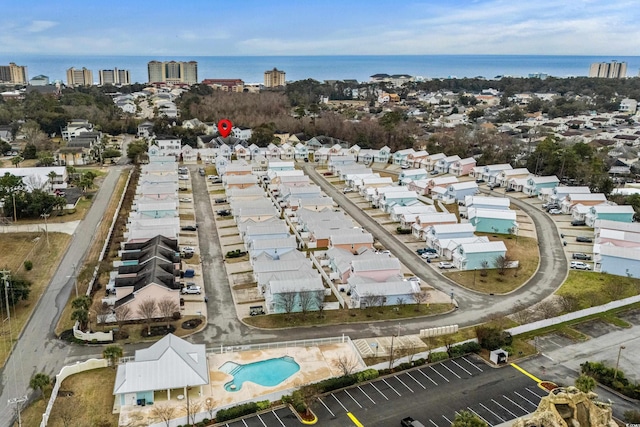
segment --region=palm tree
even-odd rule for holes
[[[111,345],[106,347],[103,351],[103,357],[108,360],[111,365],[115,367],[117,360],[123,356],[123,349],[119,346],[115,345]]]
[[[42,394],[43,401],[45,397],[45,388],[51,384],[51,378],[47,374],[43,373],[36,373],[31,379],[29,385],[33,390],[39,390]]]
[[[582,374],[575,380],[575,387],[581,391],[585,393],[590,392],[594,390],[596,386],[596,382],[594,378],[588,375]]]
[[[79,322],[80,328],[81,330],[85,330],[89,320],[89,311],[83,308],[79,308],[75,310],[74,310],[71,315],[71,319]]]
[[[51,187],[52,191],[53,189],[53,184],[57,177],[57,175],[55,171],[52,171],[47,174],[47,175],[49,179]]]

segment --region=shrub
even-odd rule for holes
[[[502,347],[511,345],[513,341],[512,335],[496,327],[486,326],[477,326],[475,329],[476,336],[481,347],[490,351],[495,350]]]
[[[400,371],[409,369],[413,366],[412,365],[411,363],[403,362],[405,363],[400,363],[396,368],[396,370]]]
[[[446,360],[450,357],[449,356],[447,352],[431,352],[429,355],[429,362],[432,363],[441,361]]]
[[[317,383],[318,391],[320,393],[324,393],[332,391],[338,389],[347,387],[356,383],[357,379],[355,375],[346,375],[341,377],[331,378]]]
[[[414,366],[419,366],[423,365],[428,361],[424,358],[420,358],[413,361]]]
[[[629,423],[636,423],[634,424],[640,423],[640,411],[638,410],[630,410],[624,412],[624,420]]]
[[[178,311],[177,311],[172,314],[173,321],[174,320],[179,320],[181,317],[181,313]]]
[[[257,412],[259,406],[254,402],[249,402],[225,409],[219,410],[216,415],[216,422],[221,422],[237,418]]]
[[[24,261],[24,267],[26,271],[28,271],[32,270],[33,266],[33,265],[32,261],[28,260]]]
[[[257,402],[258,410],[259,411],[265,410],[270,408],[271,404],[272,403],[268,400],[265,400]]]
[[[357,381],[358,382],[362,382],[374,379],[378,377],[379,376],[379,372],[377,370],[373,369],[367,369],[367,370],[359,372],[355,374]]]

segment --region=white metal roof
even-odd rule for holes
[[[398,295],[408,295],[421,291],[418,283],[414,281],[396,280],[398,281],[386,282],[376,282],[374,281],[362,283],[355,283],[351,284],[352,292],[355,292],[362,297],[368,295],[376,296],[381,295],[385,296]]]
[[[489,241],[491,242],[477,243],[464,243],[460,245],[464,251],[464,253],[472,253],[495,252],[506,251],[506,247],[503,241]]]
[[[485,218],[498,219],[511,220],[515,221],[517,216],[515,211],[511,210],[482,209],[472,208],[468,210],[468,218]]]
[[[366,271],[391,270],[399,270],[401,266],[399,261],[397,258],[382,254],[378,256],[379,257],[360,260],[361,259],[354,259],[351,264],[355,273]]]
[[[618,230],[636,233],[640,233],[640,223],[628,223],[616,221],[601,219],[595,220],[594,228],[603,230],[604,229]]]
[[[508,208],[510,205],[510,200],[505,197],[490,197],[484,196],[466,195],[464,201],[466,206],[470,207],[474,205],[480,205],[500,207],[504,207]]]
[[[591,206],[591,210],[599,214],[608,213],[627,213],[634,214],[635,212],[632,206],[628,205],[607,205],[603,204],[601,205]]]
[[[569,193],[565,196],[572,202],[591,201],[607,201],[606,196],[602,193]]]
[[[118,366],[113,394],[120,394],[146,391],[182,388],[186,386],[196,386],[209,384],[209,372],[204,344],[192,344],[170,333],[149,348],[135,351],[135,360]]]
[[[324,286],[321,278],[318,274],[316,277],[290,280],[274,280],[269,283],[269,286],[271,294],[276,294],[290,292],[317,291],[324,291]]]
[[[640,260],[640,248],[625,247],[621,247],[613,245],[606,244],[599,245],[599,253],[603,256],[607,256],[632,260]]]

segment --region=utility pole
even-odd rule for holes
[[[45,227],[45,232],[46,236],[47,246],[50,247],[48,236],[48,230],[47,219],[50,215],[51,214],[44,213],[40,215],[43,219],[44,217]]]
[[[617,376],[619,365],[620,358],[621,354],[621,351],[626,348],[625,346],[621,346],[620,345],[618,354],[615,368],[614,372],[614,376],[613,380],[615,381]]]
[[[27,400],[27,396],[21,396],[23,397],[8,399],[8,403],[9,405],[16,404],[17,415],[18,419],[18,427],[22,427],[21,418],[21,404]]]

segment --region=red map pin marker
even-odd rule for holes
[[[220,135],[224,138],[225,138],[231,133],[233,125],[231,121],[227,119],[223,119],[218,122],[217,127]]]

